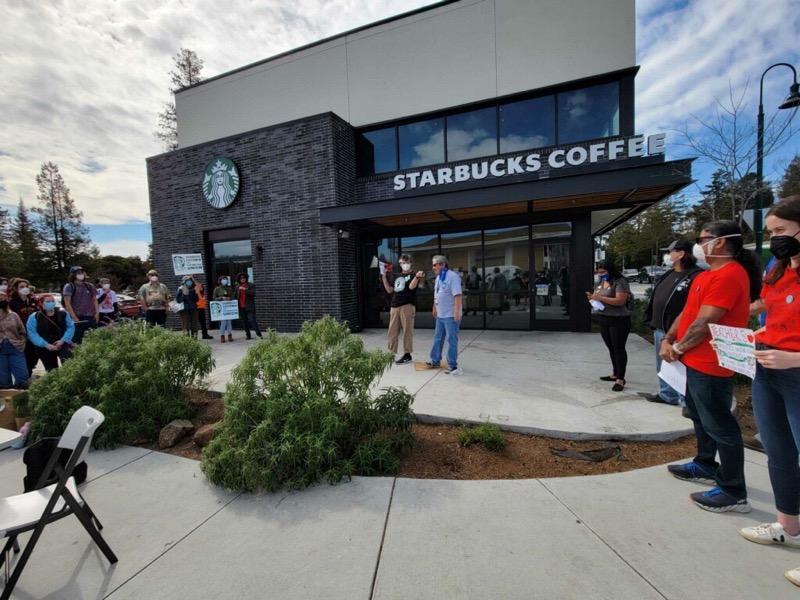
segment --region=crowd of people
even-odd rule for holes
[[[751,511],[744,472],[744,446],[741,429],[735,416],[734,372],[721,366],[710,334],[710,323],[745,329],[753,316],[758,316],[762,327],[756,331],[756,372],[752,387],[753,411],[766,455],[776,508],[776,521],[740,529],[741,536],[760,544],[779,544],[800,548],[800,308],[800,196],[787,197],[771,207],[765,219],[773,257],[762,273],[755,255],[744,248],[740,225],[731,221],[715,221],[705,226],[695,243],[679,239],[666,248],[665,263],[670,269],[656,282],[644,318],[654,331],[657,373],[664,362],[680,361],[686,368],[685,396],[660,379],[657,393],[645,395],[652,402],[683,406],[683,414],[693,421],[698,453],[690,462],[668,466],[668,473],[679,479],[713,486],[710,490],[690,493],[691,500],[699,507],[712,512],[747,512]],[[615,391],[624,389],[627,358],[625,344],[631,325],[631,293],[627,280],[606,260],[596,264],[597,289],[587,294],[611,358],[613,374],[601,378],[613,382]],[[800,586],[800,568],[787,571],[786,578]]]
[[[0,389],[27,389],[35,367],[41,362],[46,371],[51,371],[72,356],[73,348],[81,343],[86,332],[94,328],[113,325],[123,319],[118,297],[108,278],[100,278],[91,283],[83,267],[73,266],[60,294],[61,306],[54,294],[36,294],[29,280],[22,277],[0,278]],[[239,318],[243,325],[247,339],[251,339],[251,328],[259,338],[263,336],[257,322],[255,288],[251,285],[247,274],[241,273],[236,276],[236,283],[232,287],[229,275],[220,276],[210,298],[198,277],[190,275],[183,276],[180,285],[173,295],[165,284],[160,283],[158,271],[150,270],[147,274],[148,281],[140,287],[137,294],[141,315],[148,324],[165,327],[169,310],[179,314],[184,334],[196,338],[201,331],[203,339],[213,339],[208,330],[207,308],[210,300],[232,300],[237,302]],[[219,321],[219,334],[221,343],[233,341],[232,320]]]

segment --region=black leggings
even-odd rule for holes
[[[604,342],[609,351],[613,369],[613,375],[620,379],[625,379],[627,364],[627,353],[625,347],[626,342],[631,329],[631,320],[630,316],[623,316],[615,317],[603,315],[598,315],[597,319],[600,326],[601,334]]]

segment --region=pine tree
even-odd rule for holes
[[[38,282],[42,276],[42,252],[40,246],[40,240],[29,212],[21,198],[20,200],[16,216],[11,226],[10,237],[15,248],[20,256],[20,269],[19,274],[30,279],[31,281]]]
[[[171,89],[173,93],[183,88],[202,81],[201,73],[204,63],[193,50],[183,48],[173,57],[174,67],[170,72]],[[154,136],[163,142],[166,150],[174,150],[178,148],[176,107],[174,102],[166,102],[162,111],[158,115],[158,128]]]
[[[48,162],[42,164],[41,170],[36,180],[39,191],[37,196],[40,206],[34,207],[33,211],[38,217],[35,223],[35,229],[43,244],[45,263],[53,271],[65,276],[68,267],[75,257],[89,250],[88,229],[83,225],[82,214],[76,207],[56,164]]]
[[[20,273],[21,260],[19,251],[10,240],[10,234],[12,225],[8,210],[0,206],[0,276],[9,278]]]
[[[800,155],[796,155],[787,167],[780,184],[779,193],[779,197],[782,198],[795,195],[800,195]]]

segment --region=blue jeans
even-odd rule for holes
[[[658,395],[667,402],[674,405],[685,405],[685,398],[676,391],[660,378],[657,378],[659,385]],[[661,344],[667,332],[657,328],[654,332],[654,341],[656,357],[656,369],[657,373],[661,371],[662,361],[659,352]]]
[[[27,365],[24,353],[16,349],[8,340],[4,339],[0,344],[0,388],[8,389],[12,387],[12,375],[13,377],[13,385],[17,387],[22,387],[26,385],[28,381],[28,372]]]
[[[228,320],[223,320],[219,321],[219,333],[222,337],[225,333],[232,334],[232,322],[229,318]]]
[[[443,318],[436,317],[433,343],[430,355],[431,364],[437,365],[441,363],[443,349],[446,337],[448,345],[447,361],[450,368],[453,369],[457,368],[458,344],[458,334],[460,325],[453,317]]]
[[[744,470],[744,448],[739,424],[731,411],[731,404],[734,386],[733,377],[720,377],[704,374],[687,366],[686,414],[693,421],[697,443],[697,456],[693,460],[714,475],[716,483],[724,492],[738,500],[747,498]],[[715,462],[718,451],[721,462]]]
[[[81,343],[86,332],[91,329],[94,329],[98,326],[94,316],[77,315],[79,320],[75,322],[75,331],[72,342],[77,345]]]
[[[777,510],[788,515],[800,515],[800,467],[798,463],[798,448],[800,448],[800,368],[779,370],[766,368],[758,364],[752,390],[754,414],[768,458],[768,468]]]

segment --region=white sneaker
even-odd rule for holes
[[[449,368],[445,370],[445,374],[453,375],[456,376],[460,376],[464,374],[464,372],[460,367],[456,367],[458,368],[452,369]]]
[[[791,547],[800,548],[800,535],[793,536],[786,533],[781,524],[777,523],[766,523],[755,526],[740,529],[740,534],[747,540],[760,544],[776,544],[785,545]],[[798,577],[800,577],[800,570],[798,570]]]
[[[800,568],[795,568],[790,570],[789,570],[784,573],[785,577],[793,584],[800,587]]]

